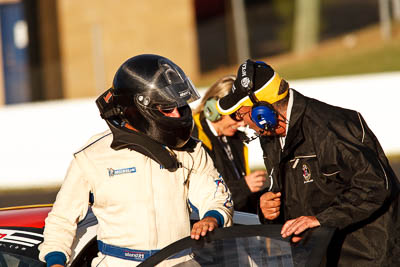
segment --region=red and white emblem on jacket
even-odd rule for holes
[[[309,166],[307,164],[303,164],[302,166],[302,170],[303,174],[304,182],[305,183],[313,182],[313,179],[311,179],[311,172]]]

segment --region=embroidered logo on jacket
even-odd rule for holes
[[[108,170],[108,173],[110,177],[111,177],[115,175],[117,175],[129,173],[135,173],[136,171],[136,167],[131,167],[129,168],[115,169],[115,170],[111,168],[106,169]]]
[[[305,183],[313,182],[313,179],[311,179],[311,172],[309,166],[307,164],[303,164],[302,166],[302,170],[303,174],[304,182]]]
[[[223,192],[229,192],[228,195],[225,200],[224,205],[227,208],[231,208],[233,207],[233,203],[232,199],[231,194],[228,189],[228,188],[223,180],[221,175],[220,174],[219,178],[214,180],[216,184],[216,190],[214,194],[214,198],[215,197],[219,189],[223,189]]]

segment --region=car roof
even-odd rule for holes
[[[52,204],[48,204],[44,205],[36,205],[2,208],[0,210],[0,227],[24,227],[43,228],[45,223],[44,224],[45,219],[52,208]]]

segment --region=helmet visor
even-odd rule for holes
[[[194,86],[190,79],[186,76],[185,80],[180,80],[180,82],[175,82],[164,87],[159,90],[149,90],[145,93],[136,95],[136,103],[146,108],[162,110],[165,110],[183,107],[196,100],[200,98],[200,96],[197,90]]]

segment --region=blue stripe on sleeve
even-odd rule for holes
[[[45,262],[46,260],[47,267],[49,267],[55,264],[59,264],[64,266],[66,261],[66,257],[64,253],[58,251],[54,251],[49,253],[45,256]]]
[[[207,211],[204,216],[203,219],[206,217],[212,217],[216,219],[219,227],[223,227],[224,223],[224,218],[218,211],[214,210],[209,210],[211,211]]]

